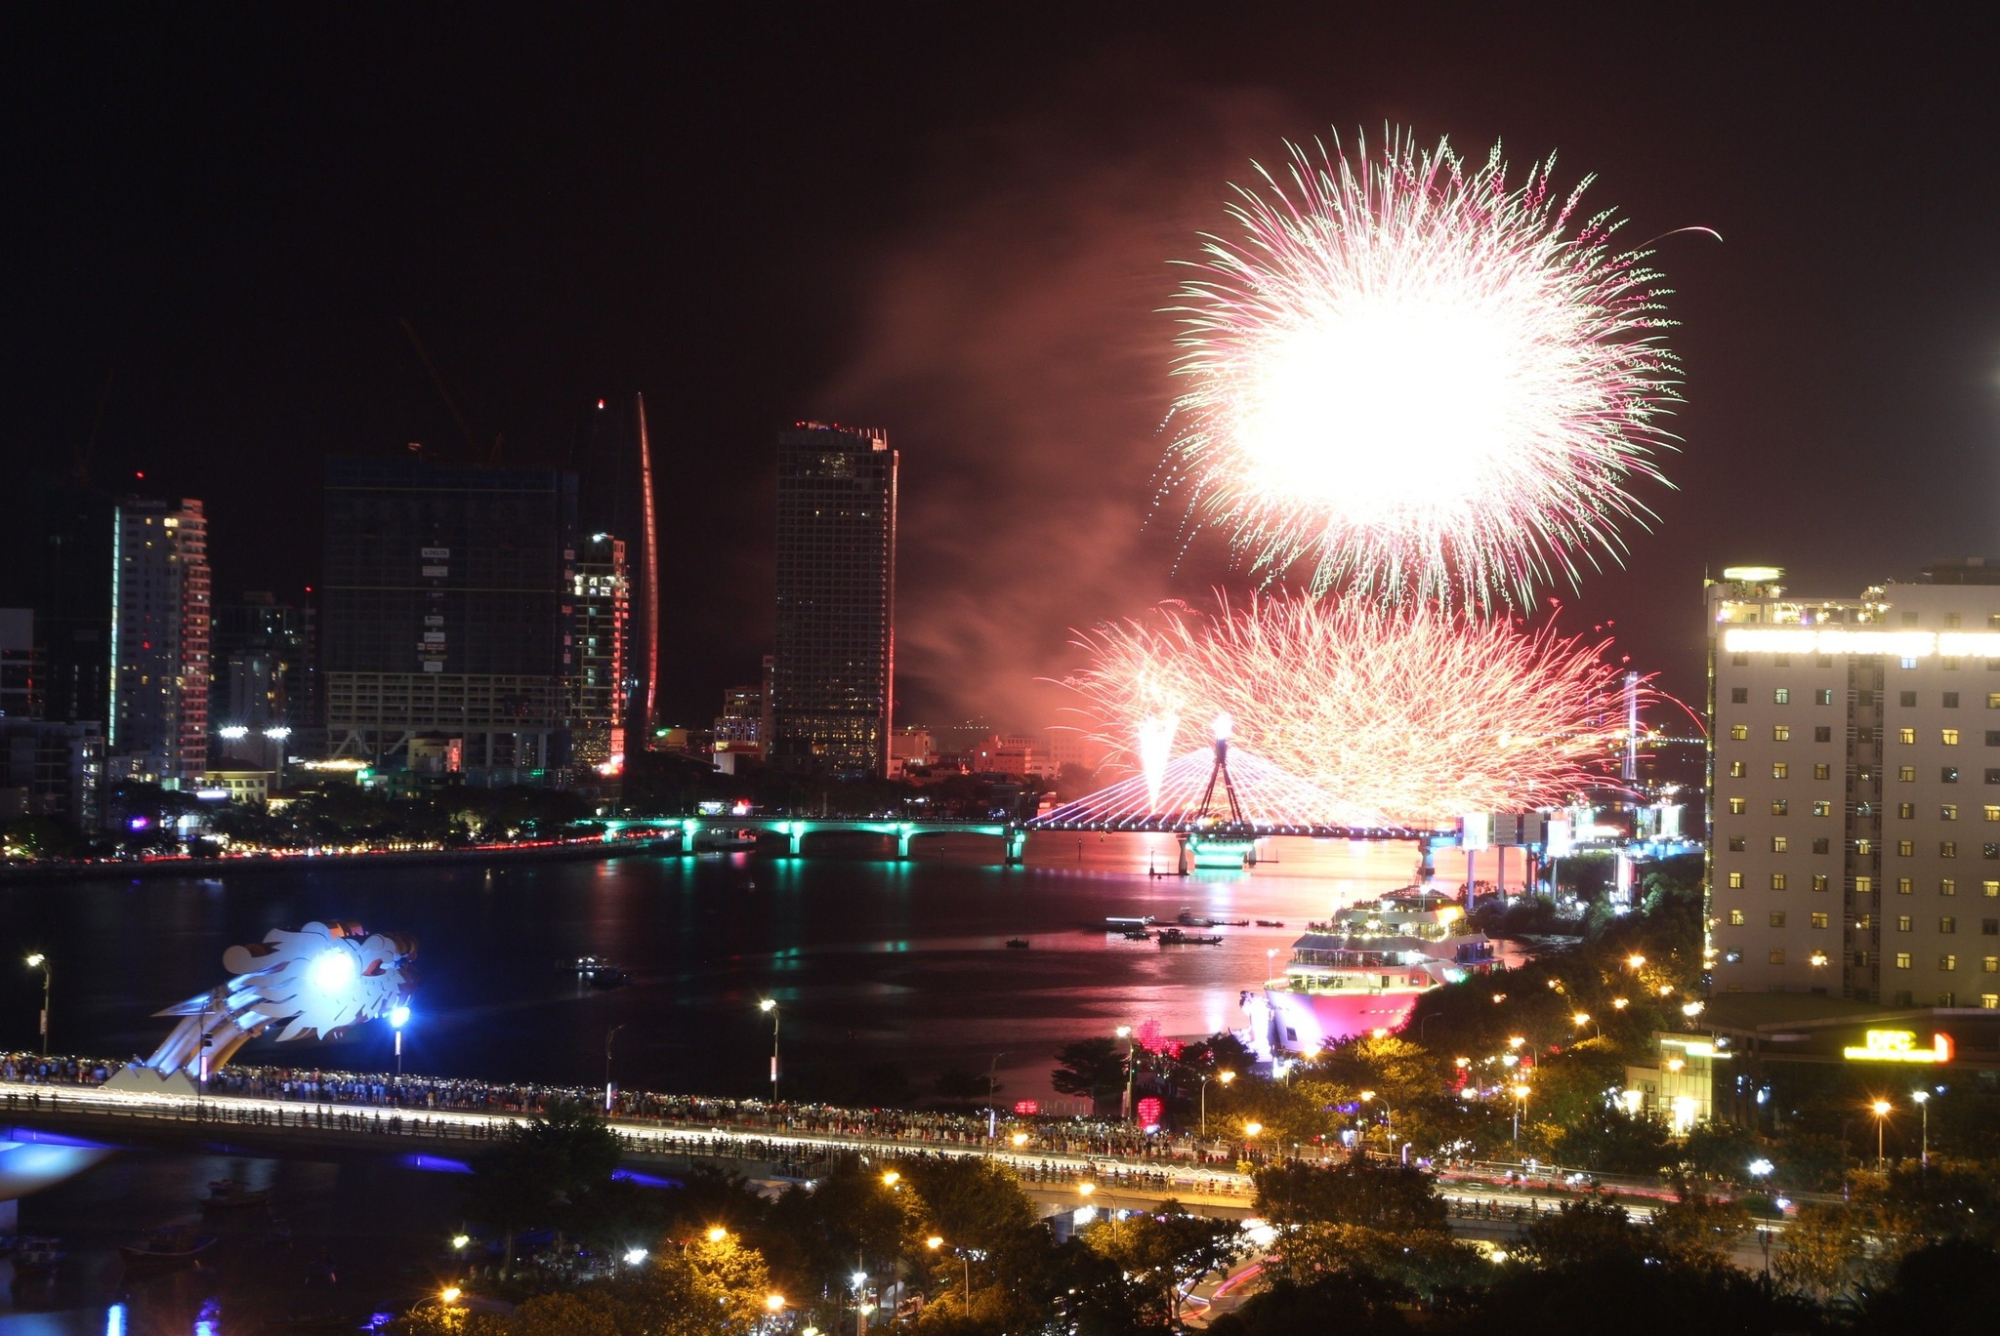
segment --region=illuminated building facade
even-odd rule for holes
[[[766,758],[770,724],[769,697],[775,656],[766,655],[763,661],[763,678],[759,684],[731,686],[725,689],[721,714],[715,720],[713,728],[713,751],[716,768],[725,773],[738,774],[746,763],[760,763]]]
[[[644,396],[634,395],[598,400],[581,437],[581,457],[575,461],[579,482],[579,524],[585,534],[605,534],[624,542],[627,620],[621,660],[623,717],[618,722],[629,745],[649,746],[657,724],[661,648],[658,572],[658,516]]]
[[[312,619],[310,610],[279,603],[270,592],[251,591],[235,603],[218,603],[214,609],[211,664],[211,721],[218,727],[244,727],[257,734],[273,728],[301,729],[308,725],[312,695]]]
[[[570,576],[572,630],[566,650],[568,689],[568,725],[573,761],[608,775],[621,771],[626,757],[629,686],[626,662],[630,611],[630,575],[627,564],[627,543],[606,533],[598,533],[578,539]]]
[[[1810,598],[1786,590],[1780,568],[1732,568],[1707,588],[1710,663],[1709,886],[1714,990],[1822,993],[1895,1006],[2000,1008],[2000,563],[1969,558],[1928,567],[1923,582],[1889,583],[1852,598]]]
[[[211,599],[202,502],[129,499],[118,502],[114,513],[108,764],[110,778],[158,784],[169,789],[199,787],[207,762]]]
[[[335,459],[327,461],[320,651],[330,755],[395,769],[411,768],[418,755],[447,757],[472,783],[535,783],[566,762],[566,639],[574,636],[571,572],[575,550],[575,475],[550,470],[451,466],[412,456],[394,459]]]
[[[779,435],[775,665],[772,679],[770,761],[778,767],[838,774],[882,774],[887,771],[894,682],[894,617],[898,457],[882,433],[807,423]]]

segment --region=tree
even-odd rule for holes
[[[1060,1065],[1051,1074],[1051,1085],[1059,1093],[1096,1100],[1116,1095],[1124,1090],[1127,1078],[1125,1053],[1114,1040],[1107,1038],[1092,1038],[1066,1045],[1056,1055]]]
[[[1683,1181],[1677,1199],[1656,1209],[1648,1226],[1652,1238],[1668,1257],[1696,1265],[1724,1265],[1737,1240],[1750,1228],[1752,1222],[1748,1208],[1737,1202],[1713,1198]]]
[[[1275,1224],[1335,1223],[1359,1225],[1386,1231],[1440,1231],[1448,1229],[1448,1213],[1428,1174],[1408,1166],[1352,1161],[1329,1167],[1290,1160],[1258,1171],[1254,1177],[1257,1213]]]
[[[1516,1255],[1547,1271],[1585,1267],[1621,1258],[1642,1259],[1648,1250],[1646,1237],[1632,1221],[1624,1208],[1609,1200],[1594,1198],[1565,1203],[1555,1215],[1538,1219],[1529,1225],[1524,1240],[1514,1249]]]
[[[1771,1258],[1772,1275],[1787,1289],[1823,1302],[1849,1293],[1864,1273],[1869,1249],[1870,1213],[1843,1202],[1824,1205],[1802,1205],[1782,1236],[1782,1246]]]
[[[1210,1220],[1187,1213],[1176,1200],[1168,1199],[1157,1208],[1094,1224],[1085,1232],[1085,1241],[1094,1250],[1116,1261],[1157,1317],[1179,1326],[1181,1289],[1214,1271],[1225,1271],[1246,1249],[1240,1227],[1233,1222]]]
[[[593,1194],[606,1192],[623,1151],[605,1120],[585,1105],[556,1100],[532,1121],[507,1127],[499,1144],[476,1159],[466,1207],[471,1219],[503,1233],[502,1278],[510,1272],[516,1234],[538,1226],[571,1227],[578,1223],[577,1208]]]

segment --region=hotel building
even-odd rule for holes
[[[1960,559],[1927,567],[1920,582],[1891,582],[1850,597],[1805,596],[1787,589],[1779,567],[1733,567],[1707,586],[1709,657],[1709,914],[1714,992],[1797,992],[1905,1008],[2000,1008],[2000,560]]]

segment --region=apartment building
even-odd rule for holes
[[[1904,1007],[2000,1007],[2000,560],[1972,558],[1936,563],[1916,582],[1891,582],[1850,597],[1808,597],[1787,589],[1780,567],[1732,567],[1707,588],[1710,677],[1709,880],[1713,984],[1716,992],[1808,992]]]

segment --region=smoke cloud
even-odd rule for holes
[[[1261,95],[1173,95],[1172,105],[1116,92],[1130,81],[1095,81],[1056,108],[1015,117],[943,146],[936,197],[859,277],[865,318],[855,354],[819,396],[826,417],[884,427],[902,456],[897,719],[940,726],[979,715],[1002,727],[1037,731],[1062,722],[1068,694],[1048,683],[1081,663],[1071,629],[1137,613],[1164,597],[1202,594],[1227,570],[1226,553],[1204,538],[1182,553],[1180,500],[1154,496],[1173,384],[1173,318],[1162,312],[1179,280],[1170,262],[1194,255],[1198,232],[1220,224],[1228,180],[1241,179],[1250,156],[1269,156],[1299,123]]]

